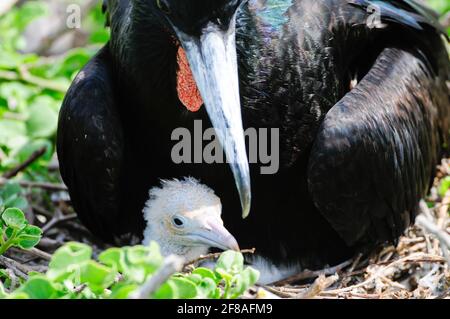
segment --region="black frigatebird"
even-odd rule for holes
[[[450,104],[449,89],[450,64],[443,33],[434,12],[414,0],[249,0],[105,0],[105,7],[111,32],[111,40],[77,76],[67,94],[60,114],[57,146],[62,176],[69,189],[74,207],[83,223],[96,235],[108,241],[129,241],[133,237],[142,238],[145,225],[142,212],[150,188],[159,184],[159,180],[193,176],[212,188],[222,200],[225,224],[242,247],[256,247],[259,253],[276,264],[293,263],[314,267],[337,262],[362,249],[386,242],[394,242],[414,220],[419,200],[428,192],[438,162],[449,141]],[[174,163],[171,154],[174,144],[172,133],[179,127],[194,130],[194,120],[202,120],[203,128],[214,127],[231,164]],[[261,163],[248,165],[244,128],[278,128],[280,164],[277,174],[260,174]],[[247,219],[237,218],[236,212],[242,209],[245,217],[251,208],[252,212]]]

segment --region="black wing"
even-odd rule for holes
[[[121,122],[117,113],[111,71],[109,50],[105,46],[78,75],[74,81],[65,98],[60,113],[57,140],[57,150],[62,178],[68,187],[74,207],[81,221],[95,234],[104,240],[111,241],[117,225],[114,225],[120,210],[119,182],[123,157],[123,142]]]
[[[444,77],[434,74],[421,59],[411,53],[398,49],[385,49],[380,55],[372,68],[359,84],[328,112],[320,129],[311,154],[308,173],[310,191],[316,206],[349,245],[371,242],[395,241],[404,230],[414,219],[418,202],[427,192],[439,157],[442,144],[449,134],[448,129],[450,100]],[[448,75],[448,68],[442,73]]]

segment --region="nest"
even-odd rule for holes
[[[450,175],[450,159],[444,159],[440,165],[429,197],[426,202],[432,203],[431,209],[423,200],[420,204],[422,214],[418,217],[414,226],[408,229],[405,235],[401,237],[397,246],[385,247],[365,258],[360,255],[338,266],[316,271],[306,271],[286,280],[256,290],[252,296],[258,298],[303,298],[328,299],[450,299],[450,219],[448,210],[450,202],[450,190],[441,199],[437,190],[443,179]],[[316,278],[312,284],[298,285],[292,283]]]

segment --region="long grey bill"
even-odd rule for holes
[[[232,23],[230,29],[226,31],[220,30],[217,26],[210,24],[204,29],[200,38],[193,38],[178,30],[175,30],[185,51],[196,82],[202,96],[209,116],[221,144],[224,149],[229,164],[232,170],[241,201],[243,219],[249,215],[251,202],[251,191],[249,167],[246,151],[241,111],[238,74],[234,23]]]

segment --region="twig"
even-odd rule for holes
[[[279,290],[274,287],[266,286],[263,287],[269,292],[276,295],[277,296],[283,298],[293,298],[295,295],[295,293],[292,293]]]
[[[51,250],[55,249],[61,245],[63,243],[58,242],[58,241],[47,237],[43,237],[40,241],[37,246],[43,249],[47,250]]]
[[[423,262],[425,259],[429,262],[442,262],[442,259],[435,257],[437,256],[422,254],[424,253],[419,253],[412,255],[401,258],[378,270],[367,279],[355,285],[338,289],[328,291],[325,293],[335,293],[339,294],[339,293],[351,291],[357,288],[362,287],[370,283],[380,277],[384,275],[385,272],[393,267],[406,262]]]
[[[9,81],[16,81],[20,80],[20,77],[16,72],[12,71],[0,70],[0,79],[1,79]]]
[[[64,215],[58,210],[53,217],[47,224],[42,227],[42,230],[44,234],[47,232],[56,225],[60,223],[72,220],[77,218],[77,214]]]
[[[31,156],[22,163],[10,170],[4,173],[2,177],[6,179],[9,179],[16,176],[19,173],[27,168],[43,155],[44,155],[47,150],[47,147],[41,147],[43,148],[39,149],[31,154]]]
[[[199,262],[206,260],[217,259],[221,256],[222,252],[218,252],[220,253],[213,253],[205,255],[188,262],[184,265],[184,268],[198,263]],[[251,249],[244,249],[240,251],[243,254],[254,254],[256,250],[257,249],[253,248]]]
[[[23,65],[19,67],[19,72],[9,71],[0,70],[0,78],[9,81],[20,81],[40,87],[42,89],[47,89],[63,93],[67,92],[67,87],[58,83],[32,75],[28,70],[26,66]]]
[[[257,290],[256,294],[255,299],[280,299],[281,296],[278,295],[279,291],[276,291],[275,289],[268,287],[258,287]]]
[[[33,84],[43,89],[47,89],[63,93],[66,93],[68,88],[66,85],[61,85],[60,83],[45,79],[35,76],[29,72],[29,70],[23,65],[19,66],[20,79],[31,84]]]
[[[5,269],[6,272],[11,282],[10,283],[9,291],[8,292],[14,291],[20,284],[20,282],[17,277],[15,273],[10,269]]]
[[[12,270],[16,275],[26,280],[28,277],[27,273],[33,270],[31,269],[30,269],[26,266],[19,263],[9,258],[0,255],[0,265],[7,268]]]
[[[282,286],[296,282],[302,280],[308,279],[312,279],[318,277],[322,275],[333,275],[340,271],[344,268],[352,264],[353,260],[352,259],[344,262],[336,266],[327,268],[320,270],[315,271],[307,270],[295,275],[271,284],[271,285],[276,286]]]
[[[150,295],[156,291],[160,286],[170,278],[173,274],[182,270],[184,262],[184,259],[180,257],[173,255],[169,255],[165,260],[159,271],[154,275],[148,279],[146,283],[135,293],[131,294],[131,299],[148,299]]]
[[[32,248],[28,250],[24,250],[25,252],[29,252],[31,254],[41,258],[45,260],[50,261],[52,257],[51,255],[39,249],[35,248]]]
[[[14,181],[18,184],[23,187],[28,188],[39,188],[44,189],[50,191],[66,191],[68,190],[66,186],[62,184],[48,183],[44,182],[40,182],[20,181]],[[0,177],[0,186],[2,186],[9,182],[8,181],[8,180],[4,178]]]
[[[11,247],[11,252],[30,255],[35,257],[43,259],[49,261],[51,260],[51,255],[41,250],[36,248],[26,249],[20,249],[15,247]]]
[[[450,235],[449,235],[441,229],[435,224],[424,216],[423,215],[419,215],[416,219],[416,224],[423,228],[426,231],[434,235],[439,241],[441,245],[442,251],[444,255],[447,260],[448,265],[450,266],[450,257],[448,253],[448,251],[450,248]]]
[[[326,289],[334,284],[339,279],[339,275],[334,275],[327,277],[325,275],[321,274],[315,281],[312,286],[305,291],[295,296],[296,299],[309,299],[313,298],[318,295]]]
[[[81,284],[81,285],[74,288],[73,293],[78,294],[82,292],[86,287],[87,289],[87,284]]]

